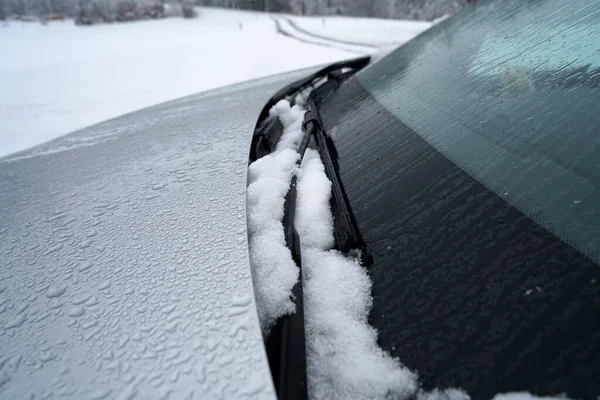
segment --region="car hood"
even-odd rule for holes
[[[118,398],[271,398],[275,397],[255,307],[248,253],[246,225],[246,179],[250,142],[259,113],[275,91],[317,69],[309,69],[258,80],[162,104],[79,131],[37,147],[0,160],[0,397],[7,398]]]

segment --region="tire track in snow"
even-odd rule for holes
[[[297,31],[306,35],[319,39],[325,40],[342,44],[346,45],[355,46],[360,48],[364,48],[371,52],[379,50],[380,46],[365,43],[357,42],[341,39],[333,38],[323,35],[312,32],[304,28],[300,27],[297,23],[292,20],[288,18],[282,18],[288,22],[291,27]]]
[[[320,38],[311,34],[310,35],[297,30],[288,18],[279,18],[271,17],[275,24],[277,33],[295,40],[312,45],[318,45],[361,55],[370,55],[378,49],[376,48],[368,48],[364,45],[357,46],[353,45],[349,45],[333,39],[326,39]]]

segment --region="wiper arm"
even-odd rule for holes
[[[301,80],[294,82],[275,93],[264,106],[258,119],[251,145],[249,161],[252,162],[271,152],[274,148],[281,134],[282,127],[277,118],[273,118],[269,116],[270,109],[278,102],[283,99],[287,98],[300,92],[307,87],[312,86],[320,80],[326,77],[332,78],[324,85],[330,85],[334,82],[339,83],[346,77],[365,67],[370,61],[370,56],[357,58],[332,64],[316,72]],[[344,69],[350,69],[350,72],[343,72]]]
[[[320,79],[345,68],[349,68],[355,70],[359,70],[366,66],[370,61],[370,55],[349,60],[342,61],[329,65],[310,75],[283,88],[274,94],[264,107],[260,115],[259,120],[264,120],[268,115],[270,108],[280,100],[285,98],[292,93],[296,93],[300,91],[304,88],[310,86],[315,82]]]

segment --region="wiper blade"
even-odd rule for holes
[[[345,253],[362,247],[362,242],[355,224],[345,195],[334,164],[329,147],[314,98],[311,93],[308,102],[309,110],[306,115],[304,125],[305,131],[310,131],[314,136],[319,154],[324,166],[325,172],[332,185],[332,190],[331,209],[334,220],[334,236],[337,249]]]

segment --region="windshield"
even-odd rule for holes
[[[600,134],[600,93],[597,88],[600,82],[600,1],[576,0],[569,3],[557,0],[539,1],[506,0],[497,2],[486,2],[438,25],[358,74],[358,81],[380,104],[463,170],[548,230],[596,262],[600,260]]]

